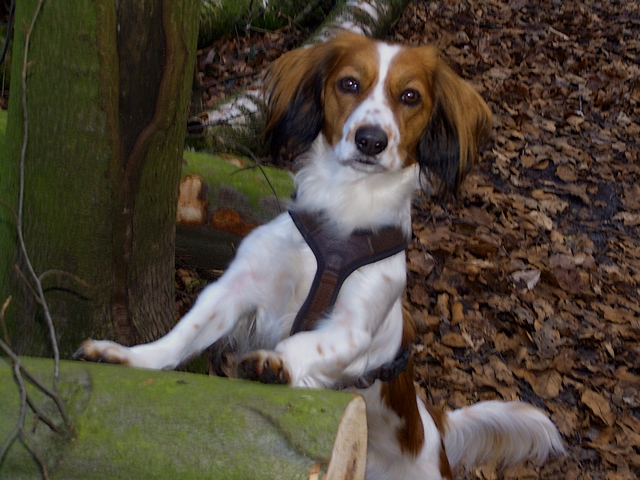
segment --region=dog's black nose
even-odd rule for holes
[[[388,138],[385,132],[378,126],[366,125],[357,129],[355,136],[355,142],[358,150],[367,155],[376,155],[384,151],[388,144]]]

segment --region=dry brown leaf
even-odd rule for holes
[[[553,413],[551,419],[563,435],[568,436],[574,435],[578,429],[580,424],[580,420],[575,409],[557,403],[547,402],[548,407]]]
[[[543,120],[540,125],[542,129],[546,131],[551,133],[555,133],[556,131],[556,127],[554,122],[550,120]]]
[[[548,399],[557,397],[562,387],[562,377],[557,371],[548,371],[535,377],[531,385],[535,393],[544,399]]]
[[[591,410],[594,415],[604,422],[606,426],[611,426],[615,420],[615,413],[611,411],[610,403],[604,396],[590,389],[586,389],[582,394],[581,401]]]
[[[446,293],[440,293],[437,298],[435,310],[435,313],[440,314],[441,317],[447,320],[451,320],[451,314],[449,300],[450,296]]]
[[[563,164],[556,167],[556,174],[559,178],[565,182],[573,182],[577,181],[578,177],[576,173],[575,168],[571,165],[567,164]]]
[[[515,381],[513,377],[513,374],[509,368],[500,358],[495,355],[489,357],[489,362],[493,370],[495,378],[508,385],[514,385]]]
[[[433,251],[441,249],[452,253],[453,249],[449,250],[449,248],[452,244],[451,239],[451,233],[448,225],[439,225],[435,227],[428,226],[421,229],[415,233],[416,236],[422,245],[429,251]]]
[[[456,325],[464,321],[465,316],[464,315],[464,308],[461,302],[456,301],[452,303],[451,308],[451,324]]]
[[[433,270],[435,266],[435,259],[431,254],[421,251],[415,248],[410,248],[407,253],[407,265],[410,270],[426,278]]]
[[[532,223],[534,225],[539,228],[549,231],[553,230],[553,222],[550,217],[543,213],[538,211],[532,211],[526,216]]]
[[[559,266],[552,269],[552,273],[559,286],[568,293],[575,294],[580,293],[583,287],[583,280],[578,271],[574,268],[563,268]]]
[[[441,341],[443,344],[452,348],[462,348],[469,347],[469,345],[463,336],[463,335],[457,332],[450,332],[442,336]]]
[[[410,299],[414,304],[419,305],[423,307],[429,307],[431,304],[431,300],[429,295],[425,287],[421,283],[417,283],[410,287],[408,294]]]
[[[563,380],[561,375],[554,370],[549,370],[538,374],[538,375],[524,368],[517,368],[513,370],[515,375],[526,380],[531,386],[535,393],[542,398],[547,399],[556,398],[559,394],[562,387]]]
[[[636,213],[626,212],[621,212],[613,216],[613,220],[622,221],[626,227],[627,226],[634,227],[640,225],[640,214]]]
[[[583,124],[585,120],[584,117],[579,116],[575,115],[572,115],[566,119],[567,124],[568,124],[576,131],[580,131],[580,130],[579,126]]]

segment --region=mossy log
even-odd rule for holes
[[[202,0],[198,42],[198,47],[202,48],[227,35],[234,35],[252,28],[268,30],[275,30],[288,24],[293,23],[304,26],[312,25],[323,17],[323,11],[331,7],[336,2],[329,0],[317,0],[309,2],[308,0],[273,0],[260,2],[252,0]]]
[[[300,389],[172,371],[151,371],[111,365],[64,361],[61,365],[61,393],[75,424],[75,437],[66,439],[52,432],[44,423],[35,421],[33,415],[28,415],[25,423],[46,460],[51,479],[194,479],[207,478],[231,480],[324,478],[363,478],[366,452],[366,425],[364,400],[360,396],[338,391]],[[11,366],[2,358],[0,366],[0,445],[18,420],[19,394],[11,375]],[[22,443],[15,441],[0,466],[0,478],[25,479],[41,478],[40,469]],[[51,378],[52,360],[24,358],[23,363],[41,379]],[[31,386],[29,393],[43,411],[52,416],[53,404]]]
[[[177,210],[176,253],[186,264],[209,269],[223,269],[228,266],[241,239],[253,228],[270,220],[286,209],[287,203],[294,189],[292,176],[289,172],[266,166],[258,166],[249,159],[229,155],[221,156],[198,152],[185,151]]]

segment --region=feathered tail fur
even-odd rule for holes
[[[541,410],[526,403],[516,402],[485,401],[447,413],[447,417],[444,442],[448,458],[452,467],[460,463],[468,467],[488,462],[494,462],[506,467],[525,460],[541,463],[551,454],[563,454],[564,450],[559,432],[551,421]]]

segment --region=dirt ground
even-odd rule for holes
[[[640,42],[640,7],[636,0],[532,1],[414,0],[387,38],[409,44],[435,43],[453,68],[477,87],[494,113],[494,133],[480,164],[465,183],[459,201],[443,207],[422,198],[415,202],[414,237],[408,251],[410,269],[406,307],[412,312],[420,333],[416,346],[417,380],[427,400],[448,410],[486,399],[523,400],[544,408],[563,434],[568,455],[539,467],[531,465],[498,473],[491,466],[457,474],[460,479],[635,479],[640,477]],[[275,34],[232,39],[199,56],[205,84],[204,104],[213,105],[235,88],[251,81],[268,61],[299,42],[304,34],[286,29]]]

